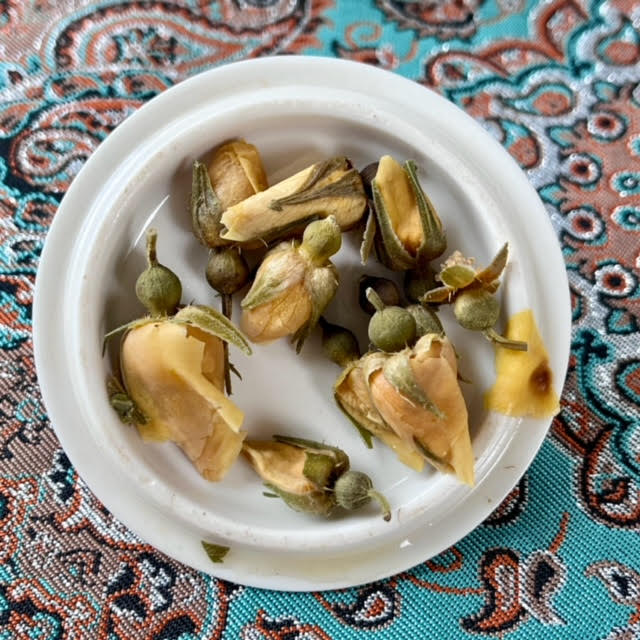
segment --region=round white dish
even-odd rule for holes
[[[508,493],[534,458],[551,420],[515,419],[484,412],[481,398],[494,379],[492,346],[479,335],[464,333],[449,322],[446,327],[462,358],[460,371],[474,383],[466,386],[477,479],[473,490],[436,471],[418,474],[404,467],[381,442],[369,451],[331,400],[331,387],[340,370],[323,358],[316,334],[298,357],[286,340],[256,348],[249,358],[232,349],[232,359],[243,375],[243,382],[235,381],[233,398],[246,412],[245,427],[254,439],[282,433],[326,441],[346,449],[354,468],[368,472],[393,506],[393,519],[386,524],[372,506],[348,517],[320,520],[290,511],[282,502],[263,498],[261,483],[242,459],[221,484],[206,483],[174,444],[144,444],[135,430],[120,423],[108,403],[104,387],[110,361],[100,355],[103,333],[142,314],[132,287],[143,265],[144,232],[151,224],[159,230],[159,259],[182,277],[185,301],[217,305],[203,275],[207,252],[192,236],[187,208],[191,162],[228,138],[244,137],[260,148],[271,184],[328,155],[347,155],[359,168],[385,154],[417,160],[422,183],[442,217],[451,250],[457,248],[486,264],[504,241],[510,241],[511,257],[502,288],[503,316],[532,307],[549,351],[557,392],[561,390],[569,354],[570,308],[566,272],[556,238],[541,201],[514,161],[476,122],[444,99],[417,84],[381,70],[351,62],[307,57],[280,57],[236,63],[201,74],[161,94],[120,125],[90,158],[71,186],[56,215],[40,262],[34,306],[34,333],[36,364],[43,397],[58,437],[74,466],[103,503],[140,537],[179,561],[222,578],[254,586],[286,590],[314,590],[350,586],[391,575],[436,555],[476,527]],[[362,273],[386,273],[372,258],[366,268],[359,265],[357,234],[349,233],[337,258],[342,285],[326,316],[365,335],[366,318],[354,303],[357,280]],[[201,545],[201,539],[232,547],[223,564],[211,564]]]

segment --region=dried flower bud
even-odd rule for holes
[[[428,334],[437,334],[444,335],[444,329],[436,313],[433,309],[417,304],[406,307],[406,310],[411,314],[415,321],[416,325],[416,333],[417,339]]]
[[[369,288],[366,294],[368,299],[377,310],[370,320],[368,330],[369,339],[375,346],[383,351],[390,352],[398,351],[413,343],[416,337],[416,323],[413,317],[407,310],[397,306],[385,307],[379,297],[373,289]]]
[[[334,398],[338,406],[359,432],[368,448],[372,448],[372,436],[379,438],[382,442],[394,450],[399,459],[408,466],[418,471],[422,470],[424,462],[422,458],[415,450],[415,446],[405,444],[385,422],[374,405],[369,391],[364,372],[370,367],[372,362],[383,362],[388,356],[379,352],[374,352],[366,355],[359,360],[349,364],[338,378],[334,386]]]
[[[313,223],[314,227],[304,238],[302,244],[295,242],[282,243],[268,253],[257,271],[253,285],[241,303],[243,310],[241,326],[253,342],[266,342],[291,334],[299,352],[307,337],[334,296],[338,285],[338,272],[325,255],[339,247],[335,234],[340,233],[334,219],[331,215],[327,219]]]
[[[332,214],[341,229],[351,228],[360,220],[366,208],[367,200],[359,174],[345,157],[336,157],[329,160],[315,164],[260,193],[254,195],[227,209],[222,215],[221,222],[227,228],[222,236],[225,241],[245,243],[260,240],[269,242],[298,233],[312,220]]]
[[[408,160],[403,167],[390,156],[383,156],[379,161],[376,175],[371,185],[376,223],[376,245],[379,257],[386,266],[395,270],[405,270],[415,268],[417,264],[427,262],[442,254],[446,248],[446,239],[441,222],[432,204],[422,189],[417,178],[415,164]],[[365,243],[370,244],[370,235],[375,232],[365,233]],[[363,251],[364,258],[368,251]]]
[[[327,493],[323,485],[319,485],[308,476],[314,475],[309,468],[322,466],[324,473],[333,469],[335,457],[317,452],[308,467],[307,451],[303,448],[283,442],[246,441],[243,447],[243,453],[269,489],[278,495],[293,510],[319,515],[328,516],[334,508],[333,496]]]
[[[148,266],[137,279],[135,287],[137,297],[153,317],[167,315],[174,312],[181,299],[182,289],[180,281],[176,274],[166,267],[158,263],[156,252],[157,232],[154,228],[147,231],[146,249]]]
[[[522,341],[529,345],[526,353],[505,349],[496,349],[496,380],[494,385],[485,397],[486,408],[511,416],[531,416],[535,418],[544,418],[557,414],[560,409],[558,398],[553,386],[553,375],[550,367],[548,354],[531,310],[526,310],[512,316],[507,324],[506,339],[510,341]]]
[[[120,361],[122,378],[127,395],[145,418],[144,422],[137,422],[138,429],[143,438],[149,440],[171,440],[179,445],[204,477],[211,481],[221,480],[239,454],[245,433],[240,430],[244,414],[223,393],[223,340],[229,340],[250,354],[246,341],[226,318],[212,309],[204,307],[185,307],[175,317],[135,324],[123,336]]]
[[[352,332],[345,328],[328,322],[321,316],[319,323],[322,330],[322,344],[325,355],[333,362],[343,367],[360,357],[359,345],[355,336]]]
[[[474,259],[465,257],[458,251],[454,252],[442,265],[441,271],[435,276],[444,284],[427,292],[420,302],[424,304],[447,302],[454,302],[454,315],[461,326],[471,330],[482,331],[489,340],[506,348],[517,350],[527,350],[526,342],[505,339],[493,329],[499,318],[499,304],[494,295],[499,286],[499,278],[506,267],[508,256],[508,244],[504,244],[488,266],[481,270],[476,269]]]
[[[244,140],[238,139],[225,143],[216,149],[209,164],[208,171],[212,186],[223,210],[228,208],[251,196],[268,188],[267,179],[258,149]]]
[[[228,247],[222,247],[211,251],[205,273],[207,281],[211,287],[223,295],[232,295],[242,288],[247,282],[249,278],[249,269],[245,259],[236,248]]]
[[[364,373],[373,404],[386,424],[391,428],[402,442],[425,460],[442,471],[455,473],[462,482],[474,485],[474,460],[469,436],[467,409],[457,380],[457,362],[453,347],[446,337],[429,334],[419,339],[414,348],[376,360],[370,359],[365,368]]]
[[[360,306],[367,314],[372,315],[376,312],[376,308],[370,303],[367,297],[366,292],[368,288],[373,289],[385,306],[398,306],[401,302],[400,293],[396,284],[392,281],[385,278],[365,275],[360,278],[358,286],[358,301]]]
[[[508,246],[506,242],[494,257],[490,264],[483,269],[479,270],[475,267],[475,259],[466,257],[458,251],[452,253],[441,266],[441,270],[436,275],[436,280],[442,282],[442,286],[433,288],[420,298],[421,303],[450,303],[455,299],[456,295],[468,288],[473,289],[481,289],[493,294],[499,288],[499,279],[506,267],[508,256]]]
[[[349,458],[341,449],[309,440],[279,436],[274,436],[275,442],[247,441],[243,447],[243,452],[255,470],[269,488],[294,510],[316,515],[329,516],[337,505],[350,510],[360,508],[369,502],[371,498],[378,500],[383,507],[385,520],[389,520],[391,516],[389,506],[385,498],[375,491],[369,478],[364,474],[349,471]]]

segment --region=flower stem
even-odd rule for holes
[[[390,506],[386,498],[380,493],[373,489],[368,490],[368,496],[373,499],[377,501],[381,508],[383,515],[383,519],[387,522],[391,520],[391,511]]]
[[[491,341],[505,348],[521,351],[528,351],[528,346],[527,342],[508,339],[497,333],[494,329],[491,328],[484,331],[486,337]]]
[[[382,300],[378,294],[373,288],[369,287],[365,293],[367,299],[374,307],[378,311],[384,310],[385,306]]]
[[[232,395],[232,390],[229,357],[229,347],[227,342],[223,341],[224,374],[225,384],[227,395]],[[228,294],[221,294],[222,310],[223,315],[230,320],[232,315],[232,296]]]
[[[147,231],[146,242],[146,252],[147,260],[149,267],[158,265],[156,250],[158,232],[155,228],[151,228]]]

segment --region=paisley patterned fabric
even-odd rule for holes
[[[0,533],[0,639],[172,640],[230,638],[249,640],[324,640],[332,638],[461,638],[474,637],[632,640],[640,635],[640,1],[631,0],[185,0],[0,0]],[[523,168],[543,199],[563,250],[571,287],[573,315],[572,354],[561,410],[542,449],[526,476],[478,529],[450,549],[410,571],[362,588],[311,594],[285,594],[240,587],[189,570],[147,546],[108,513],[79,478],[56,440],[38,392],[31,341],[31,307],[39,254],[59,201],[85,160],[110,131],[148,99],[190,75],[224,62],[257,56],[292,53],[343,57],[391,69],[439,92],[472,115],[499,140]]]

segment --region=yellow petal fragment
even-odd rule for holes
[[[209,165],[208,171],[212,186],[221,204],[222,208],[226,209],[267,188],[267,180],[260,155],[256,147],[243,140],[233,140],[222,145],[216,149]]]
[[[213,432],[206,440],[201,453],[193,462],[197,469],[204,478],[212,482],[221,481],[240,453],[247,433],[243,431],[236,433],[217,415],[214,420]]]
[[[391,156],[385,155],[380,159],[375,179],[377,185],[380,190],[384,203],[386,212],[393,228],[401,243],[410,254],[415,255],[424,240],[420,215],[416,198],[406,172],[400,164]]]
[[[508,322],[505,335],[508,339],[525,341],[528,345],[528,351],[516,351],[497,346],[495,363],[497,375],[494,385],[485,396],[485,406],[490,409],[509,416],[530,416],[536,418],[550,417],[558,413],[560,409],[558,397],[553,386],[553,375],[550,367],[548,354],[531,310],[526,310],[512,316]]]
[[[224,385],[224,349],[222,340],[211,335],[194,326],[189,326],[187,329],[187,335],[191,336],[204,343],[205,347],[201,364],[201,370],[204,377],[212,383],[217,389],[222,390]]]
[[[289,493],[297,495],[304,495],[317,490],[316,485],[304,476],[304,468],[307,455],[304,449],[284,443],[265,441],[246,441],[243,446],[243,452],[255,470],[266,483],[271,484]]]
[[[203,366],[215,380],[216,375],[209,360],[212,355],[205,359],[205,348],[209,340],[218,340],[207,336],[207,343],[194,337],[193,330],[170,322],[158,322],[145,325],[131,331],[125,336],[121,350],[121,364],[124,383],[130,396],[149,420],[148,429],[140,431],[143,437],[156,433],[160,433],[180,444],[189,443],[190,458],[201,454],[207,438],[211,435],[216,417],[221,419],[235,432],[239,431],[244,417],[243,412],[230,401],[203,373]],[[218,347],[210,347],[214,352]]]

